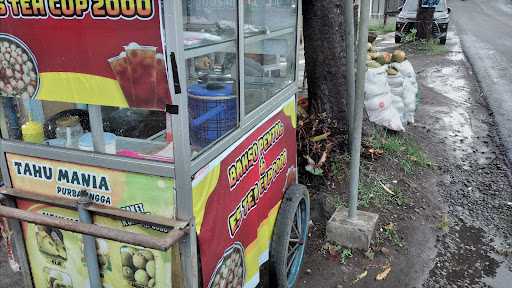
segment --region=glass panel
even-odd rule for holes
[[[271,32],[287,28],[296,27],[297,9],[297,0],[247,0],[244,6],[244,13],[245,23],[244,27],[246,36],[251,35]]]
[[[98,127],[103,127],[104,146],[105,153],[134,158],[169,162],[173,162],[172,141],[172,134],[170,130],[170,121],[166,121],[166,112],[137,109],[82,105],[60,102],[42,101],[10,97],[0,97],[0,128],[4,139],[17,140],[37,144],[90,151],[94,151],[94,138],[101,135],[102,131],[91,133],[90,120],[97,121],[99,117],[91,116],[91,107],[98,107],[101,114],[102,122]]]
[[[184,0],[184,40],[188,90],[190,137],[192,153],[196,155],[206,147],[217,141],[237,127],[238,121],[238,91],[237,84],[238,74],[237,39],[237,10],[236,0],[219,0],[215,1],[195,0]]]
[[[252,111],[272,97],[295,80],[295,47],[296,43],[295,32],[280,35],[276,32],[277,36],[252,42],[250,37],[246,39],[244,66],[245,84],[245,108],[246,114]],[[290,30],[295,31],[292,29],[285,29]]]
[[[251,112],[295,80],[295,74],[296,56],[295,52],[296,40],[297,0],[250,0],[244,5],[245,29],[244,77],[245,109],[246,114]]]

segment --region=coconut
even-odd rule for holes
[[[380,54],[377,52],[371,52],[367,54],[373,59],[371,60],[375,60]]]
[[[401,63],[401,62],[405,61],[406,57],[406,53],[400,50],[395,50],[392,55],[392,61],[395,62]]]
[[[377,62],[381,65],[382,65],[386,64],[386,60],[384,54],[379,53],[379,54],[373,59]]]
[[[383,52],[382,54],[384,58],[385,64],[387,64],[391,63],[392,55],[392,54],[387,52]]]
[[[393,67],[389,67],[386,71],[388,75],[393,76],[397,75],[399,71],[395,68]]]
[[[370,60],[372,61],[367,61],[367,67],[370,68],[378,68],[382,66],[381,64],[376,61]]]

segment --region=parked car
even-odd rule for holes
[[[399,13],[396,19],[395,43],[400,43],[411,30],[416,28],[417,18],[416,20],[418,1],[416,0],[406,0],[403,6],[399,7]],[[440,0],[439,4],[436,7],[432,29],[432,34],[434,39],[439,39],[441,45],[446,45],[447,33],[449,22],[449,16],[451,9],[447,5],[446,0]]]

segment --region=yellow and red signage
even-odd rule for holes
[[[102,168],[11,154],[6,154],[13,188],[52,197],[78,199],[80,190],[86,189],[92,201],[102,205],[114,207],[133,212],[156,215],[170,218],[174,218],[175,204],[174,179],[113,170]],[[58,287],[75,288],[89,286],[89,278],[83,248],[82,235],[54,228],[22,222],[22,226],[29,263],[31,268],[33,283],[35,288]],[[113,288],[172,287],[172,264],[178,259],[173,256],[173,251],[163,252],[97,238],[98,257],[103,287]],[[166,228],[138,224],[127,221],[120,221],[100,216],[94,216],[94,223],[113,228],[156,237],[160,237],[166,232]],[[52,217],[74,221],[78,221],[79,217],[77,211],[27,201],[17,200],[18,208]]]
[[[268,260],[270,242],[275,222],[282,198],[288,186],[296,182],[296,142],[295,131],[296,125],[295,104],[294,97],[279,109],[259,126],[221,155],[214,161],[195,175],[193,185],[194,214],[196,221],[201,259],[201,265],[204,287],[214,288],[227,281],[235,282],[236,287],[254,288],[259,282],[259,267]]]
[[[166,104],[171,104],[171,94],[167,80],[164,43],[162,38],[161,1],[152,0],[0,0],[0,72],[0,96],[29,97],[43,100],[125,107],[143,108],[164,110]]]

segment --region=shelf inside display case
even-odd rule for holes
[[[227,39],[215,42],[209,41],[203,41],[202,43],[190,45],[185,45],[185,58],[188,59],[211,53],[218,52],[227,52],[234,51],[236,42],[235,43],[235,39]],[[245,43],[249,44],[268,39],[275,38],[291,33],[295,33],[295,27],[287,27],[282,29],[267,33],[252,33],[245,36]]]

